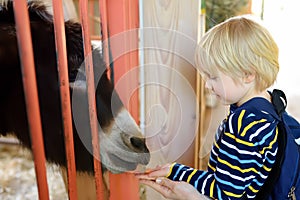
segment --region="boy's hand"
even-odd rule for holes
[[[154,189],[160,193],[166,198],[176,200],[192,200],[190,199],[197,200],[206,200],[211,199],[199,193],[193,186],[188,183],[184,182],[178,182],[170,180],[164,177],[162,177],[154,180],[148,179],[140,179],[140,183],[147,185]]]
[[[173,166],[170,164],[166,164],[162,166],[158,166],[155,168],[146,170],[144,173],[135,173],[135,176],[139,179],[155,180],[158,177],[165,177],[169,174],[171,166]]]

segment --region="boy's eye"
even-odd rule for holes
[[[209,75],[206,76],[206,79],[209,80],[213,80],[217,79],[217,76],[209,74]]]
[[[205,81],[210,80],[216,80],[218,77],[211,74],[205,73],[206,72],[202,73],[201,74],[202,77]]]
[[[211,80],[215,80],[219,77],[215,76],[210,76],[209,79]]]

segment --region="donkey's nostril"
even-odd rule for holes
[[[136,151],[140,152],[147,153],[149,152],[148,148],[146,146],[145,140],[144,138],[132,137],[130,139],[131,144],[136,150]]]
[[[134,152],[137,160],[135,162],[139,163],[140,164],[146,165],[149,163],[150,159],[150,153],[146,145],[146,143],[145,138],[133,136],[125,133],[122,133],[121,135],[124,143],[128,148]]]

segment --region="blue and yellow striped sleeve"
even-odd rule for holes
[[[215,141],[212,149],[207,171],[197,170],[187,166],[176,163],[174,163],[167,178],[177,181],[184,181],[193,185],[202,194],[219,199],[240,199],[246,193],[248,199],[253,199],[265,181],[276,159],[277,147],[277,121],[272,118],[268,113],[260,112],[253,112],[241,110],[230,115],[225,125],[225,130],[220,139]]]

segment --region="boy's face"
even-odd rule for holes
[[[251,98],[251,95],[254,88],[254,81],[250,82],[246,82],[241,78],[237,78],[233,79],[233,78],[219,71],[214,75],[204,72],[205,78],[204,78],[206,82],[205,87],[210,90],[212,94],[217,96],[217,97],[221,102],[221,103],[225,105],[236,104],[239,106]]]

